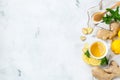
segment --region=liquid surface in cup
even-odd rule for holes
[[[106,51],[106,49],[105,45],[101,42],[96,42],[92,44],[90,50],[92,55],[96,57],[100,57],[104,55]]]

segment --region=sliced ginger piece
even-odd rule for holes
[[[82,33],[86,35],[87,33],[88,35],[88,32],[86,28],[82,28]]]
[[[82,33],[86,35],[87,34],[91,34],[93,32],[93,28],[91,27],[85,27],[87,28],[82,28]]]
[[[86,37],[84,36],[80,36],[80,39],[83,41],[87,40],[86,39]]]
[[[90,34],[93,32],[93,28],[91,27],[87,27],[87,31],[89,35]]]

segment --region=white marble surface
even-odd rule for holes
[[[1,36],[0,43],[0,80],[92,80],[90,69],[90,67],[85,64],[82,60],[81,55],[82,54],[81,49],[83,44],[84,43],[80,41],[79,37],[81,34],[81,28],[87,26],[86,21],[87,23],[87,12],[86,14],[87,9],[91,6],[97,5],[100,0],[47,0],[0,0],[0,38]]]

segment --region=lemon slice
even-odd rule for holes
[[[84,62],[93,66],[97,66],[100,65],[101,61],[102,60],[98,60],[93,58],[88,58],[84,53],[82,56]]]
[[[89,44],[87,43],[85,43],[83,49],[82,50],[84,54],[88,49],[89,47]]]

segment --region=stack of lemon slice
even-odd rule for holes
[[[91,58],[87,57],[84,53],[82,56],[82,57],[85,63],[86,62],[88,64],[95,66],[97,66],[101,64],[101,60],[99,60],[89,57]]]

